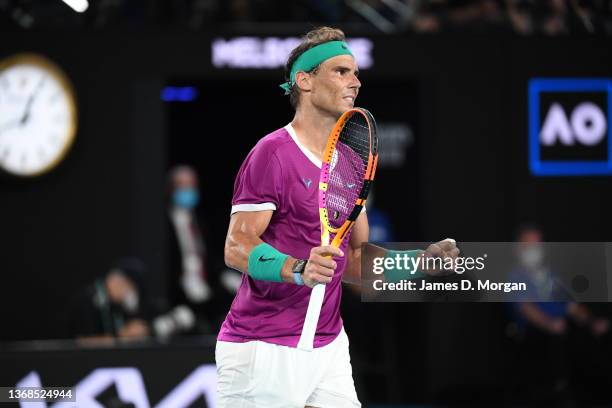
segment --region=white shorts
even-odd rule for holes
[[[330,344],[310,351],[258,341],[239,343],[218,341],[216,345],[216,359],[218,378],[218,408],[302,408],[306,406],[321,408],[357,408],[361,406],[355,391],[350,360],[348,338],[343,328],[341,332]]]

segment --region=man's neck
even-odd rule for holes
[[[295,115],[291,123],[296,132],[297,137],[301,144],[314,154],[318,158],[322,160],[323,154],[331,131],[336,122],[335,118],[318,110],[311,106],[300,106],[296,111]]]

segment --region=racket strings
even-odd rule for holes
[[[359,114],[355,114],[346,122],[337,142],[333,162],[330,168],[326,202],[329,223],[331,228],[339,228],[347,219],[352,212],[360,195],[363,185],[368,162],[371,150],[370,135],[370,129],[365,118]]]
[[[339,143],[342,143],[354,150],[367,165],[371,149],[370,138],[370,131],[369,127],[363,125],[349,120],[345,125],[345,126],[339,137]]]

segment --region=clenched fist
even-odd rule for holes
[[[454,260],[459,255],[460,251],[457,247],[454,239],[448,238],[444,240],[430,245],[429,245],[423,255],[423,264],[427,267],[422,268],[429,276],[439,276],[448,275],[454,272],[453,270],[447,270],[439,267],[441,263],[443,264],[445,260],[450,259]],[[440,258],[442,261],[432,261],[436,258]],[[428,262],[427,259],[431,259],[433,260]],[[428,265],[431,268],[427,268]]]
[[[332,256],[344,256],[343,252],[339,249],[332,246],[319,246],[311,249],[310,255],[303,274],[302,279],[305,285],[311,288],[320,283],[325,284],[330,283],[337,265],[336,261],[332,259]]]

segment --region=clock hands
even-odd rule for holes
[[[25,124],[28,121],[32,104],[35,98],[38,94],[45,80],[45,79],[44,75],[39,82],[33,93],[30,96],[26,104],[25,110],[20,122],[21,125]]]
[[[33,176],[51,170],[61,161],[72,145],[75,137],[77,113],[72,86],[62,69],[53,62],[37,55],[30,54],[1,61],[0,80],[0,170],[19,176]]]
[[[35,89],[30,96],[27,101],[25,106],[24,111],[20,118],[13,120],[9,121],[1,126],[0,127],[0,135],[9,129],[20,126],[24,125],[28,121],[30,114],[31,109],[33,102],[38,94],[45,80],[44,75],[40,80]]]

